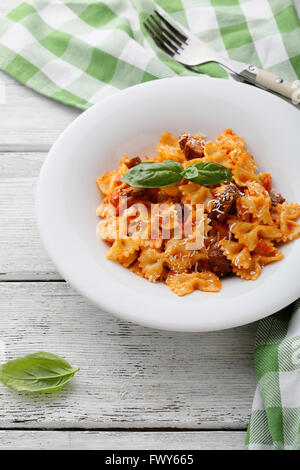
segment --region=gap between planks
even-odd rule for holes
[[[8,428],[0,427],[0,432],[6,431],[19,432],[17,431],[28,432],[53,432],[57,431],[62,432],[83,432],[87,431],[92,432],[129,433],[144,433],[148,432],[155,433],[201,433],[237,433],[247,431],[247,427],[246,426],[234,429],[234,428],[200,428],[190,428],[168,427],[167,428],[161,427],[156,428],[150,427],[144,426],[146,427],[138,428],[131,427],[126,428],[114,427],[102,427],[86,428],[82,427],[77,428],[73,427],[49,428],[46,429],[42,427],[40,428],[21,428],[23,427],[15,428]]]
[[[18,279],[19,278],[13,279],[13,275],[10,274],[10,278],[8,279],[0,279],[0,286],[2,282],[3,283],[43,283],[47,282],[52,283],[56,283],[58,282],[65,283],[67,282],[63,279],[57,278],[40,278],[40,277],[36,279],[33,277],[31,279],[30,275],[28,279],[22,279],[24,278]],[[1,275],[5,275],[5,273],[0,273],[0,277]]]

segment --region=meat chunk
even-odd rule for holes
[[[146,189],[131,187],[126,188],[116,189],[109,197],[109,201],[116,209],[117,216],[118,214],[124,211],[124,207],[129,207],[146,194]]]
[[[276,206],[277,204],[281,204],[286,201],[280,193],[276,193],[273,189],[270,191],[271,203],[272,201],[272,206]]]
[[[204,140],[200,138],[194,137],[189,134],[183,133],[183,134],[178,135],[180,148],[184,151],[185,156],[187,160],[190,160],[198,158],[202,158],[204,155],[204,150],[205,140]]]
[[[214,246],[208,248],[207,250],[209,266],[209,269],[216,274],[220,276],[225,276],[229,274],[232,270],[232,267],[230,262],[224,255],[220,248],[218,248],[218,245],[212,245]]]
[[[209,216],[212,219],[222,223],[226,221],[233,209],[237,198],[239,194],[239,189],[234,183],[230,183],[230,184],[226,186],[222,193],[214,200],[210,211]]]
[[[178,139],[181,150],[184,150],[186,144],[188,139],[189,139],[190,135],[186,133],[183,133],[178,135]]]
[[[121,196],[125,196],[130,197],[128,196],[140,197],[145,195],[146,193],[146,189],[144,188],[140,188],[129,186],[131,187],[126,188],[121,190]]]
[[[135,157],[133,158],[127,159],[129,160],[125,162],[125,163],[128,168],[129,169],[141,163],[141,161],[140,157]]]

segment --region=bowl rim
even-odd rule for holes
[[[211,318],[204,322],[202,317],[201,322],[186,322],[182,321],[173,323],[167,319],[161,318],[142,317],[134,306],[122,305],[121,309],[115,300],[106,295],[101,298],[85,285],[83,286],[79,277],[70,272],[65,262],[59,257],[53,242],[47,231],[43,205],[47,194],[47,175],[54,162],[56,152],[62,142],[76,130],[80,131],[81,124],[90,119],[93,115],[97,115],[100,109],[115,101],[120,100],[142,90],[159,88],[171,81],[175,87],[177,81],[182,86],[184,82],[199,81],[202,85],[222,82],[223,87],[233,90],[238,88],[244,89],[246,93],[259,94],[261,99],[265,102],[279,100],[283,106],[287,107],[292,105],[283,101],[277,96],[267,93],[263,90],[230,80],[202,77],[172,77],[139,84],[121,91],[100,101],[77,117],[62,133],[53,145],[43,164],[38,181],[36,196],[36,204],[37,224],[42,240],[47,252],[64,279],[70,283],[74,288],[98,307],[113,314],[120,319],[130,321],[144,326],[171,331],[184,331],[189,332],[212,331],[235,327],[250,323],[272,314],[285,307],[290,303],[297,299],[300,294],[299,285],[294,282],[290,282],[288,291],[281,292],[280,299],[277,294],[276,300],[267,309],[259,308],[258,303],[254,309],[253,304],[250,311],[248,302],[244,303],[243,316],[227,319],[225,314],[223,319],[216,322]],[[264,295],[272,295],[270,288]],[[250,298],[248,293],[245,300]],[[182,305],[181,299],[177,302]]]

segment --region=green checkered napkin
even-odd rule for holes
[[[156,48],[142,24],[147,14],[152,13],[154,8],[162,8],[185,28],[195,34],[214,49],[225,56],[272,71],[292,81],[300,78],[300,24],[295,3],[291,0],[156,0],[107,0],[102,2],[93,0],[27,0],[11,11],[0,22],[0,67],[16,79],[37,91],[63,103],[85,109],[106,96],[124,88],[153,79],[183,75],[195,75],[195,72],[187,69]],[[199,71],[217,77],[227,77],[227,73],[216,64],[207,64],[199,67]]]
[[[258,328],[254,357],[258,381],[258,385],[254,399],[252,411],[249,423],[246,444],[249,450],[300,450],[300,298],[296,302],[276,314],[261,321]]]
[[[108,0],[101,2],[90,0],[30,0],[22,3],[0,21],[0,68],[21,82],[41,93],[66,104],[86,109],[104,97],[121,89],[150,80],[178,75],[196,75],[156,48],[142,25],[144,18],[156,8],[163,8],[172,18],[204,41],[221,54],[236,60],[253,64],[276,73],[292,81],[300,78],[300,23],[297,13],[300,9],[300,1],[282,0],[149,0]],[[255,356],[259,385],[256,393],[247,436],[247,448],[252,449],[300,449],[300,304],[296,303],[283,311],[262,321],[259,327]],[[226,72],[216,64],[207,64],[199,67],[199,71],[217,77],[227,77]]]

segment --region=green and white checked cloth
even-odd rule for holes
[[[258,328],[254,357],[258,381],[258,385],[254,399],[252,411],[249,423],[246,443],[247,449],[258,450],[300,450],[300,298],[296,302],[274,315],[261,321]]]
[[[192,32],[224,56],[269,70],[292,81],[300,79],[300,21],[296,11],[300,12],[300,0],[155,0],[107,0],[102,2],[91,0],[27,0],[20,4],[0,20],[0,68],[21,82],[41,93],[66,104],[85,109],[107,96],[121,89],[150,80],[178,75],[196,75],[156,48],[142,25],[145,16],[157,8],[162,8],[185,29]],[[259,326],[255,355],[258,383],[249,425],[246,444],[248,449],[300,449],[300,303],[296,302],[277,314],[262,321]],[[200,72],[217,77],[227,77],[227,73],[216,64],[206,64],[197,68]]]
[[[66,104],[85,109],[106,96],[124,88],[153,79],[183,75],[194,75],[195,72],[187,69],[156,48],[142,24],[145,16],[158,7],[162,8],[185,28],[195,34],[222,55],[272,71],[292,81],[300,79],[300,24],[297,12],[300,6],[300,1],[284,0],[155,0],[107,0],[102,2],[93,0],[27,0],[8,13],[0,22],[0,68],[21,82],[41,93]],[[227,73],[215,63],[199,66],[199,71],[216,77],[227,77]]]

